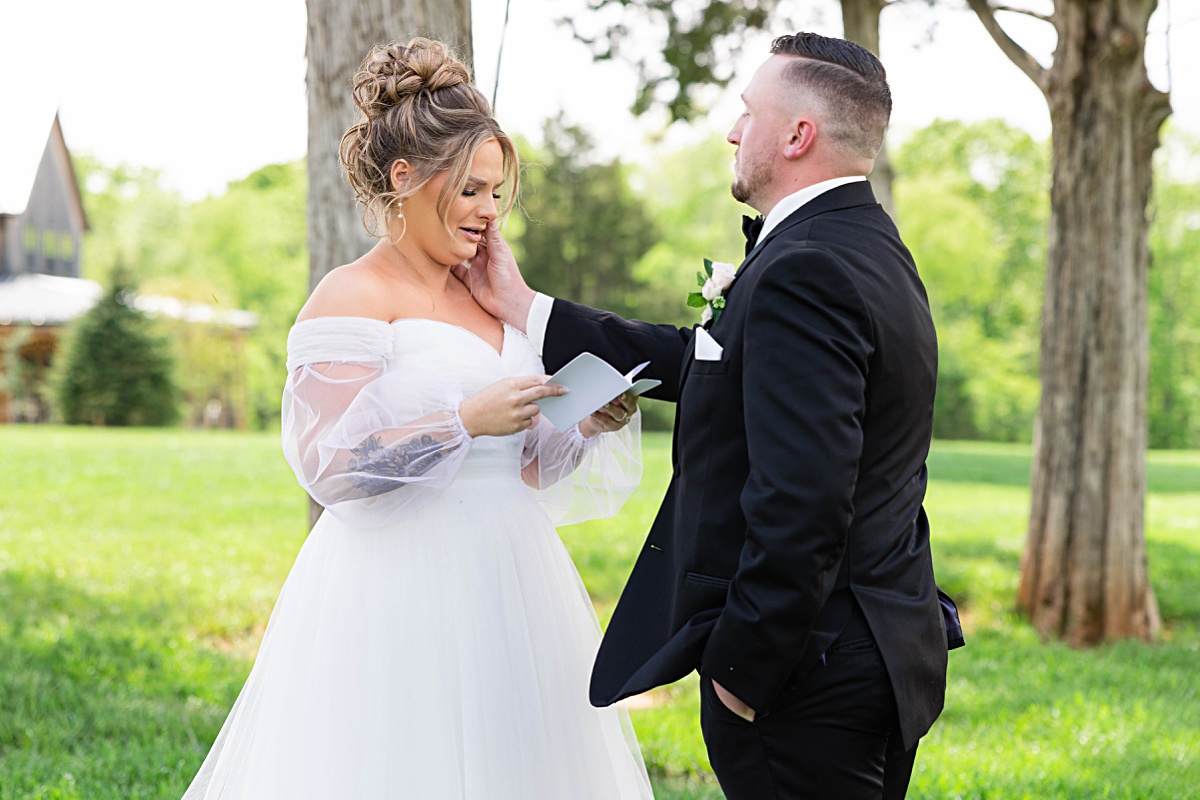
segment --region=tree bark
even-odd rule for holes
[[[345,130],[359,118],[351,93],[352,78],[372,46],[395,38],[428,35],[454,46],[469,63],[471,58],[471,20],[469,0],[308,0],[307,42],[308,151],[307,160],[308,186],[307,222],[310,263],[310,290],[334,267],[354,261],[374,244],[364,229],[351,188],[344,175],[338,157],[338,145]],[[315,524],[321,509],[313,501],[309,521]]]
[[[1146,415],[1149,353],[1147,306],[1149,250],[1147,209],[1152,181],[1152,160],[1161,127],[1170,113],[1169,97],[1151,86],[1144,66],[1146,26],[1158,0],[1056,0],[1053,22],[1059,37],[1052,67],[1043,70],[1002,32],[985,0],[967,0],[1003,49],[1044,90],[1052,118],[1053,180],[1040,365],[1042,395],[1034,437],[1031,515],[1017,602],[1041,634],[1081,646],[1119,638],[1153,639],[1161,622],[1148,577],[1144,530]]]
[[[842,12],[844,37],[868,49],[878,57],[880,53],[880,40],[879,29],[881,12],[892,0],[842,0],[841,4]],[[892,188],[894,173],[885,140],[869,179],[876,198],[890,216],[895,220],[895,211]]]

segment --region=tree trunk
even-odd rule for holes
[[[842,12],[844,37],[864,47],[879,57],[879,28],[881,11],[891,0],[842,0],[841,4]],[[892,189],[894,174],[885,140],[869,179],[876,198],[890,216],[895,220],[895,212]]]
[[[469,0],[308,0],[307,44],[308,150],[307,161],[308,187],[307,219],[311,290],[334,267],[354,261],[374,244],[364,229],[351,189],[338,160],[338,145],[345,130],[357,120],[359,112],[351,95],[351,80],[372,45],[396,38],[423,35],[441,39],[456,48],[469,63],[471,56],[471,21]],[[314,524],[320,513],[320,506],[313,502],[309,519]]]
[[[1042,397],[1034,437],[1031,514],[1017,603],[1044,637],[1059,637],[1076,646],[1120,638],[1153,638],[1161,622],[1148,578],[1144,531],[1146,408],[1149,357],[1147,305],[1149,253],[1147,208],[1160,127],[1170,114],[1169,97],[1150,85],[1144,63],[1146,26],[1158,0],[1056,0],[1053,20],[1059,35],[1053,66],[1044,71],[1010,40],[996,41],[1044,89],[1052,118],[1053,180],[1041,352]],[[990,9],[980,9],[980,0],[968,0],[995,38],[998,29]]]

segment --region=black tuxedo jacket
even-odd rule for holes
[[[720,361],[694,360],[695,330],[646,324],[556,299],[547,327],[543,360],[551,373],[582,351],[594,352],[623,372],[648,359],[647,375],[664,381],[650,396],[677,402],[672,478],[663,503],[602,641],[591,682],[591,702],[600,706],[681,678],[696,668],[764,715],[789,682],[799,680],[840,633],[857,601],[881,650],[896,695],[905,747],[913,747],[939,714],[944,700],[947,642],[936,594],[924,502],[936,376],[936,340],[926,295],[911,256],[865,181],[828,190],[792,214],[764,237],[742,263],[711,334],[724,349]]]

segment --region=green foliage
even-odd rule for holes
[[[1150,443],[1152,447],[1200,448],[1200,181],[1200,139],[1169,129],[1160,156],[1152,210],[1154,218],[1150,239],[1152,258],[1149,283],[1149,306],[1151,355],[1148,406]],[[1193,179],[1189,182],[1180,178],[1189,175]]]
[[[657,296],[650,281],[645,280],[636,266],[658,237],[648,204],[631,189],[629,169],[618,160],[597,163],[589,157],[594,145],[582,129],[566,125],[559,119],[546,122],[541,151],[519,140],[524,168],[522,179],[522,214],[514,215],[506,232],[512,242],[524,274],[530,285],[548,294],[630,317],[645,316],[646,304]],[[650,400],[641,401],[646,429],[671,429],[674,407]]]
[[[58,362],[57,394],[59,412],[68,423],[118,426],[137,425],[159,426],[170,424],[178,419],[177,392],[173,375],[174,363],[167,342],[153,333],[150,320],[132,306],[133,287],[119,268],[113,277],[111,286],[95,306],[71,325],[65,350]]]
[[[740,264],[744,251],[744,241],[739,222],[746,209],[730,195],[732,146],[715,136],[660,155],[642,170],[642,181],[648,188],[646,199],[661,235],[636,266],[635,273],[646,289],[639,301],[638,313],[643,319],[685,325],[697,324],[701,315],[686,302],[705,259]]]
[[[34,334],[36,329],[30,326],[16,326],[8,335],[0,339],[0,389],[9,395],[10,416],[13,421],[44,422],[49,418],[51,405],[51,388],[48,380],[50,361],[53,349],[47,340]]]
[[[935,414],[936,437],[1029,441],[1039,398],[1038,368],[1040,311],[1048,214],[1047,159],[1044,145],[1034,142],[1026,133],[998,121],[969,124],[955,121],[938,121],[912,135],[894,151],[899,227],[925,282],[939,336],[939,382]]]
[[[164,187],[160,171],[126,164],[107,166],[89,155],[74,154],[72,160],[79,181],[90,226],[81,254],[82,277],[103,281],[119,267],[128,271],[132,283],[140,285],[153,276],[178,271],[187,261],[187,248],[180,234],[185,225],[186,204],[178,194]]]
[[[162,295],[225,309],[238,308],[258,313],[259,327],[248,334],[239,357],[231,330],[162,321],[159,328],[170,337],[180,368],[186,422],[199,423],[208,400],[219,400],[228,414],[232,403],[248,416],[254,427],[270,427],[278,421],[287,331],[307,296],[308,264],[306,237],[306,175],[304,161],[267,166],[230,185],[225,193],[190,204],[162,187],[159,172],[122,165],[107,167],[86,156],[75,159],[92,228],[83,247],[85,277],[109,274],[119,252],[128,254],[129,269],[145,294]]]
[[[560,119],[546,123],[542,150],[537,152],[525,143],[522,210],[526,218],[519,240],[522,270],[529,283],[545,293],[628,316],[636,312],[643,286],[633,267],[658,237],[646,205],[630,187],[627,167],[618,160],[597,163],[590,158],[595,145],[581,128],[565,125]]]
[[[250,416],[256,427],[270,427],[277,423],[285,371],[287,332],[308,295],[308,261],[306,215],[307,182],[305,161],[265,166],[242,180],[231,183],[225,194],[202,201],[190,207],[184,234],[190,258],[177,272],[194,282],[188,293],[192,299],[226,308],[239,308],[257,313],[260,325],[245,340],[245,367]],[[229,340],[194,337],[192,347],[208,345],[229,353]],[[219,354],[209,352],[205,356],[209,364],[219,364]],[[226,380],[219,368],[214,374],[219,386]],[[163,284],[152,283],[156,290]]]
[[[741,45],[750,32],[764,29],[779,0],[738,0],[687,4],[686,8],[675,0],[594,0],[590,5],[593,13],[580,24],[581,19],[565,18],[559,21],[571,27],[575,38],[591,46],[595,60],[622,58],[631,62],[638,71],[640,89],[633,107],[634,114],[641,114],[656,106],[665,106],[672,121],[693,119],[705,111],[703,97],[706,89],[725,87],[731,80]],[[663,32],[661,43],[647,54],[646,41],[648,31]],[[600,32],[592,33],[585,23],[595,21],[600,23]]]
[[[250,669],[263,629],[306,531],[307,505],[271,435],[212,432],[1,427],[0,504],[0,656],[0,800],[178,798],[206,754]],[[1196,536],[1200,507],[1200,452],[1153,453],[1149,456],[1147,530],[1150,572],[1167,628],[1155,645],[1124,643],[1085,651],[1043,643],[1012,611],[1029,504],[1029,447],[937,441],[931,454],[928,502],[939,583],[961,602],[969,645],[951,653],[947,708],[921,746],[909,798],[1190,798],[1200,781],[1200,681],[1194,668],[1200,647],[1200,544]],[[646,479],[617,518],[568,527],[560,531],[604,620],[608,619],[670,478],[668,435],[645,438]],[[658,798],[720,800],[699,731],[694,677],[652,693],[632,714]]]

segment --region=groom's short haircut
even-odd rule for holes
[[[828,114],[826,131],[844,148],[854,155],[874,159],[881,150],[891,111],[892,101],[884,67],[875,55],[865,48],[847,40],[827,37],[808,32],[778,37],[771,45],[771,54],[796,56],[783,72],[784,79],[808,88],[825,104]]]

